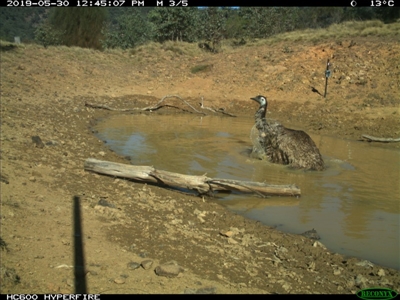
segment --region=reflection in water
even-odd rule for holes
[[[274,197],[262,199],[248,195],[223,194],[218,197],[223,205],[250,218],[256,219],[270,226],[277,226],[281,230],[294,233],[300,233],[315,228],[320,235],[323,243],[333,251],[364,258],[377,263],[400,269],[399,248],[400,157],[399,151],[377,146],[373,144],[336,139],[329,137],[311,135],[323,155],[328,170],[318,172],[288,169],[287,167],[249,158],[248,150],[251,146],[249,135],[254,122],[252,118],[199,117],[190,115],[158,116],[134,115],[121,115],[106,120],[97,126],[100,138],[107,141],[112,149],[123,156],[130,156],[133,165],[151,165],[159,169],[186,174],[207,176],[241,180],[265,182],[273,184],[289,184],[294,183],[301,188],[302,195],[301,199]]]

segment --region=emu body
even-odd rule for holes
[[[318,148],[308,134],[303,131],[286,128],[278,122],[267,122],[266,117],[265,119],[267,108],[267,101],[266,97],[260,95],[251,99],[259,103],[260,106],[255,114],[255,125],[258,131],[258,141],[267,159],[271,162],[290,166],[294,168],[300,168],[314,170],[322,170],[325,168],[323,160]]]

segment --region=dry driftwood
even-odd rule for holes
[[[400,142],[400,138],[381,138],[375,137],[368,135],[364,135],[366,134],[362,135],[363,138],[370,142],[372,141],[377,142],[382,142],[386,143],[391,142]]]
[[[128,112],[129,111],[154,111],[159,109],[163,107],[170,107],[182,110],[187,112],[200,114],[204,115],[208,115],[206,113],[199,111],[196,109],[189,103],[179,96],[177,95],[165,95],[159,102],[153,106],[150,106],[142,108],[138,108],[136,107],[127,109],[123,109],[113,108],[106,105],[89,103],[86,102],[85,105],[87,107],[99,109],[104,109],[112,111]],[[175,106],[167,104],[160,105],[164,102],[164,100],[169,98],[176,98],[180,99],[183,103],[190,107],[193,110],[189,110],[185,109]],[[202,97],[201,108],[203,109],[207,109],[215,113],[220,113],[231,116],[232,117],[237,117],[234,115],[229,113],[224,111],[225,110],[215,110],[211,108],[203,106],[203,99]]]
[[[221,113],[232,117],[236,117],[236,115],[231,114],[222,109],[216,110],[212,108],[204,106],[203,103],[203,97],[201,97],[201,101],[200,106],[202,109],[206,109],[211,111],[215,113]]]
[[[301,192],[297,186],[293,185],[273,185],[264,183],[243,181],[214,178],[209,178],[204,175],[201,176],[187,175],[160,170],[157,170],[150,166],[136,166],[99,160],[92,158],[88,158],[83,165],[85,170],[107,175],[131,179],[144,182],[164,185],[196,191],[201,194],[207,194],[211,195],[215,191],[236,191],[244,193],[254,193],[262,197],[274,195],[285,196],[300,196]]]

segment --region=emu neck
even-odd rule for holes
[[[265,118],[266,114],[267,106],[265,105],[261,105],[257,111],[256,113],[256,117],[263,118]]]
[[[256,113],[255,114],[255,120],[256,128],[262,131],[267,124],[265,117],[266,115],[266,111],[267,107],[265,106],[260,106]]]

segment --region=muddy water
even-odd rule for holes
[[[399,232],[400,224],[400,153],[383,144],[375,144],[344,140],[323,136],[311,135],[322,153],[328,169],[322,172],[307,172],[299,170],[291,170],[284,166],[276,165],[250,158],[249,151],[251,144],[249,134],[254,122],[252,118],[202,117],[185,114],[186,115],[122,115],[103,120],[96,128],[101,139],[106,140],[111,148],[122,156],[130,156],[133,165],[151,165],[158,169],[187,174],[200,175],[207,173],[207,177],[218,177],[242,180],[263,181],[274,184],[287,184],[294,183],[301,188],[302,195],[300,199],[281,197],[274,197],[263,199],[248,195],[219,194],[218,199],[223,205],[249,218],[256,219],[270,226],[275,226],[282,231],[299,234],[314,227],[321,237],[321,242],[331,250],[347,255],[359,257],[383,265],[400,269],[400,236]]]

